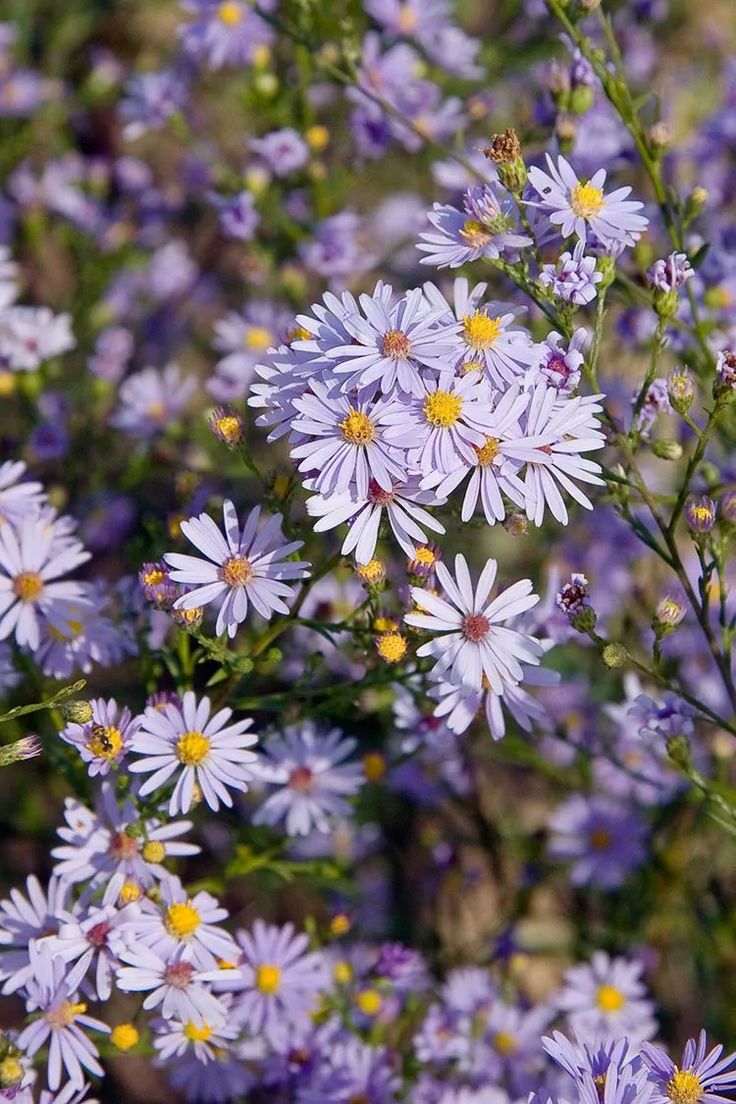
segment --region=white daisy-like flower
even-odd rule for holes
[[[487,561],[474,591],[465,556],[458,554],[455,558],[455,578],[441,561],[434,568],[447,597],[442,598],[420,587],[411,587],[411,596],[418,610],[405,616],[406,624],[438,634],[418,649],[417,656],[431,656],[437,660],[432,675],[437,678],[447,673],[450,682],[469,691],[481,691],[485,679],[495,693],[502,694],[506,685],[517,686],[524,676],[523,664],[537,665],[543,649],[535,637],[503,626],[504,622],[538,604],[539,596],[532,593],[532,582],[527,579],[519,581],[489,601],[497,572],[497,562],[491,558]]]
[[[529,168],[529,182],[540,198],[539,202],[526,201],[531,205],[542,209],[551,222],[559,227],[561,235],[566,239],[574,233],[584,243],[589,228],[605,248],[634,245],[648,225],[649,219],[638,213],[643,207],[643,203],[626,199],[633,190],[629,187],[620,188],[606,195],[603,191],[607,175],[604,169],[598,170],[590,180],[580,181],[566,158],[560,156],[556,165],[548,153],[546,157],[548,172],[536,167]]]
[[[228,724],[233,711],[226,707],[210,717],[211,705],[209,698],[203,697],[198,703],[193,691],[186,691],[180,705],[168,703],[160,710],[149,706],[144,713],[140,730],[132,740],[131,751],[144,756],[127,768],[134,773],[147,773],[151,775],[141,786],[140,795],[145,797],[164,785],[179,771],[169,805],[169,814],[186,813],[192,806],[196,784],[207,806],[216,811],[222,803],[230,808],[234,802],[228,790],[245,791],[252,776],[251,766],[256,760],[256,755],[247,749],[257,742],[257,735],[245,732],[252,724],[251,718]]]
[[[259,529],[260,507],[255,507],[249,514],[241,530],[232,500],[225,500],[223,507],[224,536],[210,517],[204,513],[181,523],[181,531],[208,559],[177,553],[166,553],[164,559],[174,569],[170,576],[173,581],[191,585],[195,588],[175,601],[174,609],[194,609],[219,600],[220,606],[216,624],[217,636],[226,631],[232,639],[239,624],[245,620],[250,603],[261,616],[268,620],[274,612],[288,614],[288,607],[283,599],[292,598],[295,591],[283,581],[301,579],[308,574],[306,562],[284,561],[304,543],[300,541],[282,543],[281,518],[275,514]]]

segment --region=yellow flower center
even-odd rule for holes
[[[45,1018],[52,1028],[57,1029],[69,1026],[74,1023],[77,1017],[85,1013],[87,1008],[87,1004],[83,1002],[77,1003],[73,1003],[69,1001],[63,1001],[58,1007],[46,1013]]]
[[[333,972],[334,978],[337,984],[346,985],[351,981],[353,973],[350,963],[345,961],[336,962]]]
[[[493,1038],[493,1043],[494,1047],[501,1055],[508,1056],[514,1053],[518,1047],[518,1042],[515,1036],[511,1032],[499,1031]]]
[[[305,138],[310,148],[316,152],[321,152],[327,147],[330,137],[329,130],[324,126],[320,124],[315,124],[308,127],[305,132]]]
[[[611,837],[609,832],[602,828],[597,828],[590,833],[589,840],[590,844],[595,850],[602,851],[609,849],[611,845]]]
[[[244,339],[245,346],[252,351],[265,352],[274,342],[273,334],[267,328],[254,326],[249,328]]]
[[[351,925],[350,917],[344,913],[338,913],[331,918],[329,928],[332,935],[337,937],[345,934],[350,931]]]
[[[288,333],[288,342],[291,343],[300,340],[309,340],[312,336],[306,328],[302,326],[296,326]]]
[[[425,566],[433,566],[437,558],[435,553],[429,546],[419,546],[416,550],[414,561]]]
[[[478,465],[484,467],[492,464],[499,452],[500,440],[492,437],[487,437],[481,447],[473,446],[477,456],[477,461]]]
[[[387,357],[397,359],[405,359],[410,355],[411,345],[408,337],[402,330],[390,330],[384,336],[381,343],[381,353]]]
[[[161,863],[165,857],[166,853],[165,846],[162,842],[155,840],[151,840],[144,844],[142,855],[144,861],[151,863]]]
[[[460,231],[460,236],[469,248],[481,248],[489,243],[492,237],[491,233],[485,225],[477,220],[467,219]]]
[[[385,577],[385,564],[379,559],[374,558],[367,563],[358,567],[357,572],[361,579],[372,584],[379,582]]]
[[[713,512],[709,506],[700,504],[691,505],[690,514],[695,524],[701,524],[706,525],[711,523]]]
[[[234,26],[240,23],[243,17],[243,11],[239,3],[230,0],[226,0],[218,6],[218,17],[221,22],[229,26]]]
[[[222,438],[229,443],[235,443],[240,439],[242,431],[240,419],[231,414],[226,414],[215,419],[215,428]]]
[[[8,1056],[0,1062],[0,1088],[8,1089],[18,1084],[22,1079],[24,1075],[23,1067],[19,1060],[11,1056]]]
[[[626,997],[620,990],[610,985],[603,985],[598,989],[597,996],[597,1003],[602,1012],[609,1013],[619,1011],[623,1008],[626,1002]]]
[[[221,579],[231,587],[241,587],[246,585],[253,577],[253,568],[249,561],[243,557],[235,555],[226,560],[222,565],[219,572]]]
[[[407,642],[403,635],[397,632],[390,632],[379,637],[376,643],[376,648],[379,655],[383,660],[389,663],[399,663],[404,657],[407,650]]]
[[[75,639],[81,634],[83,627],[82,622],[77,620],[70,620],[66,622],[66,632],[51,625],[47,625],[47,633],[54,639],[58,641],[63,642]]]
[[[89,738],[86,744],[87,750],[97,758],[110,762],[121,752],[123,742],[121,732],[117,727],[98,724],[92,724]]]
[[[356,996],[356,1003],[361,1012],[368,1016],[376,1016],[382,1007],[382,999],[380,994],[374,989],[363,989]]]
[[[674,1104],[694,1104],[701,1099],[702,1092],[702,1085],[697,1075],[688,1070],[676,1069],[667,1085],[667,1093]]]
[[[111,1036],[111,1042],[118,1050],[127,1051],[136,1046],[139,1040],[140,1036],[138,1031],[134,1025],[129,1023],[124,1023],[116,1026],[112,1029]]]
[[[274,994],[279,990],[281,982],[281,971],[278,966],[271,964],[261,964],[256,970],[256,986],[261,993],[268,995]]]
[[[156,586],[162,583],[166,578],[166,573],[157,567],[143,573],[142,580],[145,586]]]
[[[482,311],[477,311],[470,315],[463,316],[463,336],[466,344],[476,351],[492,347],[501,332],[501,322],[499,318],[490,317]]]
[[[339,425],[340,430],[344,439],[351,444],[361,446],[367,445],[375,441],[375,430],[369,417],[351,407],[349,412]]]
[[[166,913],[165,926],[169,934],[179,939],[185,939],[194,934],[201,924],[201,918],[198,910],[188,902],[177,902],[168,907]]]
[[[587,219],[594,217],[600,212],[604,204],[604,195],[601,189],[596,188],[589,183],[579,183],[571,190],[570,205],[574,213],[578,216]]]
[[[198,1025],[192,1021],[188,1021],[183,1030],[183,1034],[189,1041],[196,1042],[205,1042],[209,1040],[213,1033],[213,1029],[205,1023]]]
[[[181,735],[177,741],[176,752],[179,761],[186,766],[195,766],[202,762],[208,754],[210,749],[210,740],[198,731],[190,731]]]
[[[158,422],[162,422],[166,416],[166,407],[162,401],[153,401],[146,407],[146,412],[151,421]]]
[[[386,771],[386,762],[383,756],[378,752],[369,752],[364,755],[362,760],[364,773],[367,780],[373,782],[379,781],[384,775]]]
[[[428,395],[424,403],[423,410],[426,420],[432,425],[439,428],[449,428],[457,422],[462,410],[463,401],[461,396],[446,391],[438,390]]]
[[[140,900],[143,894],[140,886],[133,882],[127,882],[122,885],[119,896],[119,900],[122,906]]]
[[[399,30],[405,35],[411,35],[416,30],[417,24],[417,19],[416,12],[411,8],[409,4],[403,4],[400,9],[398,15],[397,22]]]
[[[44,588],[44,584],[40,575],[35,572],[23,572],[14,578],[13,583],[13,591],[23,602],[35,602],[41,595]]]

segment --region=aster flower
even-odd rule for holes
[[[452,335],[459,323],[460,358],[456,369],[462,373],[479,372],[495,386],[505,389],[508,384],[519,380],[539,358],[538,348],[532,341],[526,330],[511,328],[519,309],[498,303],[481,304],[487,285],[481,282],[470,289],[466,279],[459,278],[454,281],[452,307],[433,284],[425,283],[424,292],[432,307],[445,313],[438,330],[441,337],[447,324]]]
[[[434,711],[435,718],[446,718],[446,723],[450,731],[461,735],[479,715],[484,715],[492,738],[498,740],[504,737],[506,732],[505,712],[509,713],[518,726],[525,732],[529,733],[536,729],[543,730],[551,728],[547,706],[535,699],[525,688],[524,684],[531,686],[553,686],[560,681],[559,673],[545,668],[522,665],[522,682],[515,686],[505,685],[501,695],[489,688],[476,692],[470,692],[449,682],[440,681],[430,694],[439,701]]]
[[[200,970],[186,958],[182,948],[164,958],[148,947],[137,945],[121,950],[116,976],[117,987],[124,992],[147,993],[142,1006],[145,1011],[160,1007],[162,1015],[168,1019],[218,1026],[225,1020],[226,1008],[205,984],[211,979],[211,974]]]
[[[221,196],[216,193],[209,193],[208,199],[218,213],[218,220],[220,229],[224,236],[230,239],[243,242],[252,240],[260,222],[260,216],[256,208],[256,202],[252,193],[244,190],[233,196]]]
[[[270,132],[262,138],[250,141],[249,149],[259,155],[277,177],[285,177],[305,166],[309,158],[309,148],[303,138],[292,128],[287,127]]]
[[[607,797],[573,795],[554,812],[549,822],[550,832],[549,851],[553,858],[572,861],[570,880],[575,885],[597,885],[607,890],[620,886],[629,874],[641,864],[646,854],[647,824],[631,806]]]
[[[75,342],[71,329],[71,317],[67,314],[55,315],[50,309],[43,307],[36,308],[21,306],[13,306],[0,313],[0,363],[4,362],[13,371],[34,371],[44,362],[74,348]]]
[[[559,523],[568,524],[568,513],[557,484],[585,509],[592,509],[592,504],[573,479],[596,485],[605,485],[599,477],[600,465],[579,454],[602,448],[606,442],[594,415],[600,411],[599,396],[569,398],[544,385],[539,385],[530,392],[529,408],[525,420],[526,444],[536,446],[536,456],[527,458],[525,473],[526,512],[530,521],[539,526],[543,521],[546,505]]]
[[[67,983],[73,990],[81,986],[85,992],[91,990],[96,999],[107,1000],[111,996],[118,951],[124,948],[127,931],[135,925],[138,917],[138,906],[134,902],[117,909],[116,904],[124,879],[122,874],[117,874],[108,884],[99,906],[90,906],[84,915],[76,915],[65,910],[61,911],[58,934],[49,938],[48,943],[53,959],[58,958],[70,968],[66,978]],[[94,973],[94,983],[86,982],[89,971]]]
[[[686,1043],[680,1064],[676,1065],[662,1048],[648,1042],[643,1043],[641,1049],[641,1059],[648,1073],[649,1081],[653,1088],[652,1104],[724,1104],[732,1098],[723,1092],[731,1093],[736,1087],[736,1053],[730,1053],[723,1057],[723,1045],[716,1045],[706,1055],[707,1039],[705,1031],[701,1031],[698,1040],[690,1039]]]
[[[404,482],[396,483],[391,491],[386,491],[374,480],[370,480],[367,497],[363,500],[348,493],[327,496],[315,495],[308,499],[306,505],[308,514],[318,519],[315,523],[315,532],[324,532],[346,522],[350,525],[341,549],[342,555],[348,555],[354,551],[358,564],[368,564],[374,556],[382,519],[385,513],[393,534],[399,545],[412,561],[417,553],[417,543],[422,546],[427,544],[428,538],[422,526],[438,534],[444,533],[446,528],[423,507],[443,505],[446,500],[435,492],[421,488],[418,477],[412,476]]]
[[[193,691],[186,691],[180,706],[173,703],[166,704],[162,711],[149,707],[145,710],[140,729],[133,738],[130,750],[144,757],[128,765],[132,773],[147,773],[151,775],[140,788],[141,796],[146,796],[164,785],[176,774],[176,783],[169,802],[169,814],[185,813],[191,808],[196,784],[209,808],[217,810],[221,803],[230,808],[234,804],[228,789],[244,792],[257,756],[247,749],[257,742],[257,736],[246,732],[253,722],[249,718],[228,725],[233,712],[227,707],[210,716],[211,706],[209,698],[204,697],[198,702]]]
[[[544,380],[548,386],[556,388],[558,392],[569,394],[576,390],[579,385],[581,376],[580,370],[585,360],[583,351],[589,340],[588,332],[583,328],[577,328],[566,346],[562,337],[558,332],[551,332],[539,348],[540,355],[534,374]]]
[[[188,54],[213,69],[218,69],[225,66],[241,68],[251,63],[257,50],[273,42],[273,32],[270,26],[254,12],[252,5],[244,0],[182,0],[182,8],[193,17],[191,21],[181,26],[180,31],[183,47]],[[264,0],[262,7],[264,11],[270,11],[273,5],[269,0]]]
[[[464,196],[462,211],[450,205],[435,204],[427,217],[433,229],[422,233],[416,248],[426,254],[420,262],[440,268],[447,267],[455,268],[484,257],[493,260],[533,244],[529,237],[516,232],[517,214],[511,197],[490,184],[469,187]]]
[[[607,175],[604,169],[598,170],[590,180],[581,182],[564,157],[559,157],[556,165],[548,153],[546,154],[547,172],[537,167],[529,168],[529,183],[540,198],[536,201],[527,200],[528,205],[541,208],[551,222],[559,228],[563,239],[575,234],[584,243],[590,231],[605,248],[634,245],[648,225],[648,219],[637,213],[644,205],[640,202],[626,199],[633,189],[629,187],[620,188],[606,195],[603,191]]]
[[[207,1064],[221,1060],[222,1054],[227,1054],[229,1046],[240,1035],[240,1029],[225,1022],[214,1027],[206,1023],[197,1024],[192,1021],[162,1020],[155,1024],[156,1032],[153,1039],[153,1046],[162,1060],[181,1059],[190,1051],[200,1063]]]
[[[606,1038],[588,1043],[582,1042],[573,1043],[560,1032],[556,1030],[551,1036],[542,1039],[544,1048],[553,1060],[572,1077],[580,1104],[648,1104],[652,1096],[652,1087],[647,1078],[647,1071],[639,1059],[636,1049],[624,1038],[616,1040]]]
[[[196,381],[191,377],[183,377],[177,365],[169,364],[162,370],[150,366],[128,377],[121,386],[119,393],[120,405],[111,419],[111,424],[134,438],[149,438],[160,432],[180,416],[196,390]]]
[[[113,698],[106,701],[102,699],[92,699],[90,703],[93,713],[91,721],[86,724],[70,723],[60,733],[61,739],[78,750],[83,762],[87,763],[90,777],[107,774],[111,768],[117,768],[130,747],[132,738],[138,727],[138,719],[133,717],[129,709],[119,706]]]
[[[134,74],[126,84],[125,93],[120,102],[119,111],[123,126],[123,137],[132,142],[149,131],[162,129],[174,115],[184,107],[189,93],[187,83],[178,69],[166,68],[161,70]]]
[[[205,1062],[195,1051],[179,1055],[168,1070],[169,1079],[174,1090],[182,1095],[189,1104],[202,1104],[206,1101],[212,1104],[222,1104],[245,1097],[254,1086],[255,1078],[242,1059],[233,1057],[230,1048],[216,1045],[215,1038],[229,1037],[229,1029],[222,1025],[213,1030],[210,1024],[197,1029],[199,1033],[208,1030],[212,1031],[212,1060]],[[238,1051],[244,1050],[241,1044]]]
[[[268,621],[274,612],[288,614],[288,607],[283,599],[293,598],[294,590],[284,581],[306,578],[309,563],[286,559],[304,544],[300,540],[282,544],[281,521],[279,515],[273,515],[259,528],[260,506],[251,510],[241,530],[233,502],[227,498],[223,504],[224,536],[210,517],[204,513],[181,523],[181,531],[207,559],[176,553],[166,553],[164,558],[171,567],[171,580],[195,587],[175,601],[174,608],[188,610],[219,601],[216,631],[218,636],[226,630],[231,639],[240,623],[245,620],[250,602],[259,615]]]
[[[696,274],[692,267],[686,253],[678,252],[673,252],[665,259],[658,259],[647,271],[647,283],[655,290],[667,294],[677,290]]]
[[[49,1089],[56,1090],[61,1086],[62,1070],[66,1071],[71,1084],[80,1088],[84,1083],[83,1069],[102,1077],[103,1070],[99,1063],[97,1049],[82,1028],[107,1033],[111,1030],[106,1024],[86,1014],[87,1003],[78,1001],[66,978],[66,969],[61,959],[52,959],[49,947],[43,943],[31,943],[29,950],[33,974],[26,984],[25,993],[28,1010],[40,1012],[40,1016],[27,1026],[18,1037],[18,1045],[31,1058],[46,1044],[49,1048],[47,1074]]]
[[[539,281],[543,286],[548,287],[556,298],[581,306],[591,302],[598,295],[596,286],[603,278],[603,274],[597,270],[597,259],[584,253],[585,243],[581,240],[576,245],[572,253],[564,252],[556,263],[543,265],[539,275]]]
[[[41,483],[21,479],[26,472],[26,464],[21,461],[8,461],[0,464],[0,522],[10,522],[17,526],[24,520],[36,516],[46,501],[46,496]]]
[[[293,400],[293,404],[298,413],[291,428],[310,440],[291,449],[291,456],[299,461],[299,470],[313,476],[314,489],[324,495],[355,490],[361,498],[367,497],[370,478],[374,479],[384,490],[391,492],[394,482],[403,480],[406,475],[399,450],[388,442],[386,427],[392,414],[398,414],[399,406],[394,402],[385,398],[370,402],[336,393],[325,384],[315,380],[311,384],[311,392]]]
[[[520,508],[525,506],[525,488],[518,475],[525,459],[534,458],[536,449],[527,445],[519,425],[519,418],[528,406],[528,397],[512,387],[507,390],[494,407],[486,425],[486,434],[482,445],[473,445],[474,461],[463,460],[449,475],[430,472],[421,483],[425,486],[435,486],[437,494],[445,498],[470,474],[461,510],[461,519],[466,523],[476,511],[480,500],[487,523],[492,526],[497,521],[503,521],[506,515],[505,495]]]
[[[2,992],[6,994],[12,993],[23,987],[33,975],[33,967],[30,960],[29,947],[44,938],[57,932],[60,922],[59,917],[67,906],[70,893],[70,885],[62,879],[52,875],[45,890],[34,874],[26,879],[26,896],[16,888],[11,890],[8,897],[0,902],[0,980],[4,981]]]
[[[477,456],[476,449],[483,446],[492,429],[493,419],[491,394],[487,383],[474,372],[462,377],[443,374],[437,380],[425,381],[423,395],[400,407],[396,407],[386,415],[387,428],[385,434],[386,439],[391,445],[400,447],[406,451],[408,465],[423,472],[449,474],[464,462],[473,465]]]
[[[286,338],[289,321],[288,314],[269,301],[250,302],[241,312],[232,311],[215,323],[214,347],[222,354],[215,367],[215,374],[206,386],[208,390],[219,402],[227,402],[240,398],[247,389],[253,378],[260,358],[271,348],[279,345]]]
[[[412,289],[392,307],[388,308],[383,286],[379,294],[359,296],[363,315],[346,316],[343,323],[350,336],[350,343],[333,347],[328,350],[329,357],[337,361],[335,368],[337,374],[348,374],[341,388],[348,393],[353,387],[367,388],[379,386],[385,395],[398,387],[400,391],[417,396],[423,392],[423,367],[441,371],[449,359],[459,351],[458,340],[446,326],[440,334],[437,328],[437,312],[429,311],[420,289]]]
[[[657,1029],[653,1017],[654,1005],[646,996],[646,990],[641,978],[643,966],[640,961],[618,957],[612,958],[604,952],[596,952],[589,963],[577,965],[566,972],[563,987],[556,999],[557,1006],[566,1013],[572,1028],[581,1041],[590,1041],[601,1038],[618,1039],[625,1037],[633,1044],[652,1037]]]
[[[255,772],[258,778],[275,788],[254,814],[254,823],[276,825],[282,822],[288,835],[306,835],[313,830],[328,832],[332,818],[350,815],[350,804],[344,799],[357,793],[365,779],[360,763],[344,762],[354,751],[357,745],[353,738],[344,739],[338,729],[321,734],[310,721],[298,726],[286,728],[280,736],[272,737],[267,741]]]
[[[492,558],[487,561],[474,592],[465,556],[458,554],[455,559],[455,580],[443,562],[436,565],[437,577],[447,597],[441,598],[419,587],[411,587],[411,596],[420,611],[405,615],[406,624],[440,634],[419,649],[417,655],[437,658],[433,673],[436,678],[448,670],[450,682],[471,691],[481,691],[484,675],[494,692],[501,694],[506,684],[516,685],[524,678],[521,663],[538,665],[541,649],[534,637],[503,626],[503,622],[533,607],[539,600],[529,580],[521,580],[489,602],[498,565]]]
[[[26,520],[20,524],[17,530],[10,524],[0,525],[0,639],[4,639],[14,632],[18,645],[27,645],[33,650],[37,649],[40,641],[40,619],[48,615],[55,604],[62,600],[73,600],[80,597],[82,592],[80,583],[58,580],[90,557],[79,542],[65,537],[62,525],[40,518]]]
[[[320,994],[328,985],[329,977],[322,954],[308,952],[309,940],[305,933],[296,934],[293,925],[289,923],[279,927],[256,920],[250,932],[241,930],[235,937],[243,950],[238,971],[223,972],[222,987],[237,992],[236,1001],[229,1019],[246,1027],[251,1035],[265,1034],[268,1039],[275,1043],[288,1037],[288,1032],[303,1027],[317,1007]]]
[[[160,908],[142,913],[137,919],[135,927],[135,940],[150,948],[165,959],[180,951],[183,959],[192,962],[199,970],[215,970],[221,960],[230,961],[237,952],[232,936],[218,925],[227,918],[228,913],[211,894],[201,891],[190,897],[178,877],[167,875],[160,882]]]
[[[63,843],[52,851],[52,857],[58,860],[54,872],[70,884],[89,881],[95,886],[121,872],[125,879],[124,892],[128,886],[141,897],[143,890],[165,876],[166,870],[161,864],[165,857],[181,857],[199,854],[200,847],[178,839],[192,828],[191,822],[184,820],[166,822],[156,817],[146,817],[141,824],[140,812],[131,796],[127,796],[118,804],[113,784],[105,779],[100,786],[96,813],[74,798],[67,798],[65,804],[65,824],[56,831]]]
[[[326,1050],[324,1061],[318,1064],[315,1073],[300,1093],[300,1104],[340,1104],[344,1101],[366,1100],[374,1104],[391,1104],[396,1100],[401,1084],[389,1051],[384,1047],[371,1046],[356,1038],[339,1040]]]

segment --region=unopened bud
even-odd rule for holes
[[[682,734],[678,734],[669,738],[666,745],[669,757],[681,770],[688,770],[691,764],[691,751],[689,742],[686,736]]]
[[[90,702],[82,699],[65,701],[60,707],[61,714],[65,721],[81,724],[85,724],[92,720],[93,712]]]
[[[0,767],[8,766],[17,762],[33,758],[41,754],[42,746],[40,739],[36,734],[19,740],[4,746],[0,747]]]
[[[671,461],[676,461],[682,458],[683,450],[681,444],[677,441],[666,439],[661,439],[653,442],[651,446],[653,452],[658,458]]]
[[[682,601],[671,595],[665,595],[659,601],[656,608],[652,624],[656,637],[660,639],[670,634],[682,621],[686,612],[686,607]]]
[[[617,669],[623,666],[629,658],[629,654],[627,649],[623,644],[617,643],[609,643],[602,649],[602,659],[606,666],[611,669]]]
[[[587,113],[593,105],[594,99],[594,92],[593,88],[587,85],[582,85],[573,89],[569,98],[569,109],[574,115],[581,116]]]
[[[719,499],[718,510],[720,519],[722,524],[732,525],[736,525],[736,491],[728,491]]]
[[[693,401],[695,390],[693,380],[686,369],[673,369],[667,377],[667,389],[670,402],[673,408],[681,415],[687,413]]]
[[[652,150],[655,154],[659,154],[669,147],[672,139],[672,134],[670,126],[665,121],[659,121],[651,126],[648,133],[649,144]]]
[[[503,528],[510,534],[514,536],[523,536],[528,532],[529,524],[527,517],[523,514],[519,513],[512,513],[507,516],[503,522]]]
[[[595,610],[589,606],[584,606],[570,616],[570,624],[576,631],[587,634],[595,629],[597,618]]]

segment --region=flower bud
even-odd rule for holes
[[[709,533],[715,525],[717,509],[713,500],[707,496],[689,496],[684,508],[684,514],[686,522],[693,533],[700,534]]]
[[[67,701],[61,704],[60,709],[62,716],[65,721],[81,724],[85,724],[92,720],[93,712],[90,702],[80,699]]]
[[[576,631],[587,634],[595,629],[597,618],[595,610],[589,606],[584,606],[570,616],[570,624]]]
[[[602,0],[579,0],[579,4],[581,11],[588,13],[596,10],[600,7]]]
[[[667,739],[667,749],[670,759],[681,769],[685,770],[689,769],[691,761],[691,754],[689,741],[686,736],[682,734],[678,734]]]
[[[229,407],[219,407],[210,415],[209,424],[211,429],[216,438],[226,445],[233,447],[239,443],[243,436],[244,428],[242,419],[236,411]]]
[[[736,491],[728,491],[719,499],[718,508],[719,516],[722,524],[732,525],[736,525]]]
[[[677,441],[666,439],[654,441],[651,446],[653,452],[658,458],[671,461],[676,461],[682,458],[683,450],[681,444]]]
[[[659,121],[651,126],[648,133],[649,144],[652,151],[658,156],[669,147],[672,139],[672,134],[670,126],[665,121]]]
[[[503,522],[503,528],[510,534],[514,536],[523,536],[528,532],[529,524],[527,517],[523,514],[519,513],[510,513]]]
[[[592,87],[586,85],[582,85],[573,89],[569,98],[569,109],[572,114],[581,116],[587,113],[592,107],[594,100],[594,91]]]
[[[659,601],[656,608],[652,624],[657,639],[661,639],[672,632],[682,621],[686,612],[686,605],[676,597],[671,595],[665,595]]]
[[[686,368],[681,369],[673,369],[667,377],[667,391],[670,402],[675,411],[681,415],[687,413],[693,402],[695,390],[693,380]]]
[[[627,648],[622,644],[613,642],[606,645],[602,651],[602,659],[606,666],[611,669],[617,669],[623,666],[629,658],[629,654]]]

